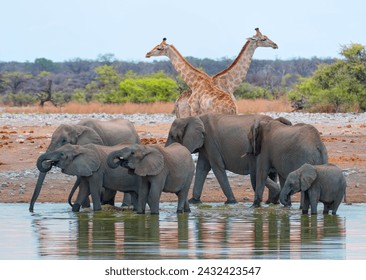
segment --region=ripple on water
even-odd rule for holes
[[[73,213],[67,204],[57,203],[38,203],[33,214],[28,212],[28,204],[0,204],[3,214],[0,218],[0,224],[5,226],[0,227],[0,259],[165,259],[170,258],[187,259],[210,258],[279,259],[364,259],[366,255],[366,237],[364,233],[366,226],[365,209],[366,204],[341,205],[337,216],[321,214],[321,205],[317,216],[301,215],[297,203],[291,208],[285,208],[279,205],[264,206],[258,209],[252,209],[249,203],[241,203],[234,205],[225,205],[221,203],[213,203],[191,206],[192,213],[176,214],[176,203],[160,203],[161,215],[139,215],[129,211],[103,211],[99,212],[85,211]]]

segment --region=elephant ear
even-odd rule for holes
[[[305,164],[300,168],[302,169],[300,179],[301,191],[305,191],[309,189],[314,181],[317,177],[317,172],[315,167],[310,164]]]
[[[75,125],[75,130],[74,130],[76,141],[77,141],[76,144],[81,145],[90,144],[90,143],[102,145],[104,144],[102,139],[101,138],[92,128],[85,126],[79,125]]]
[[[251,130],[248,137],[250,142],[251,142],[252,148],[252,155],[253,153],[256,157],[261,151],[262,139],[263,135],[262,128],[263,125],[266,125],[266,123],[262,121],[262,122],[258,119],[257,118],[251,128]]]
[[[145,176],[150,175],[154,176],[158,174],[163,170],[164,166],[164,157],[162,153],[156,148],[145,146],[144,145],[142,153],[142,157],[140,161],[136,162],[135,167],[135,173],[139,176]]]
[[[190,117],[187,122],[185,128],[184,127],[183,139],[181,144],[187,148],[191,153],[195,152],[198,149],[202,147],[204,143],[205,131],[204,125],[202,121],[199,117]]]
[[[100,161],[96,151],[93,149],[81,146],[75,146],[76,151],[72,160],[68,166],[63,170],[64,173],[69,175],[84,176],[91,176],[94,172],[98,170],[100,166]]]

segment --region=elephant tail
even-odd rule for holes
[[[77,188],[80,184],[80,180],[81,181],[79,176],[78,175],[77,179],[74,184],[72,188],[68,197],[68,202],[71,207],[73,207],[72,198]]]

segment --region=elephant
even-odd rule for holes
[[[53,151],[66,144],[76,144],[81,145],[90,143],[102,145],[111,146],[121,143],[132,144],[141,142],[135,128],[131,122],[127,120],[119,118],[113,119],[106,121],[102,121],[90,118],[86,118],[75,124],[62,124],[56,128],[52,136],[50,144],[46,151],[47,152]],[[42,187],[46,174],[48,174],[40,171],[30,204],[29,211],[33,212],[35,202],[37,199]],[[76,180],[73,189],[74,190],[79,186],[80,181]],[[69,194],[69,202],[71,205],[71,198],[73,191]],[[124,203],[128,202],[128,196],[125,196]],[[111,196],[112,202],[107,202],[112,204],[114,200],[114,195]]]
[[[200,199],[204,183],[208,173],[212,169],[227,199],[225,203],[228,204],[237,203],[226,174],[226,170],[239,174],[246,175],[250,174],[251,182],[254,189],[256,184],[255,179],[256,170],[254,157],[249,155],[241,157],[248,149],[250,145],[248,137],[249,130],[253,122],[257,119],[264,121],[272,120],[270,116],[251,114],[253,115],[232,115],[208,113],[197,116],[175,119],[170,128],[166,143],[166,147],[177,142],[183,145],[192,153],[199,153],[196,167],[196,171],[193,192],[193,196],[188,202],[195,204],[202,203]],[[280,190],[277,184],[268,178],[266,184],[270,191],[269,202],[274,202],[272,199],[279,196]],[[276,176],[272,174],[271,178],[275,179]]]
[[[317,214],[317,207],[318,201],[322,202],[324,206],[323,214],[328,214],[331,209],[333,215],[336,215],[337,210],[345,194],[347,185],[346,180],[340,168],[333,164],[313,165],[305,163],[299,168],[289,174],[281,191],[280,196],[280,200],[283,205],[288,206],[289,202],[289,197],[293,194],[301,191],[304,197],[302,209],[302,214],[308,214],[309,204],[311,207],[311,215]]]
[[[282,118],[265,122],[257,119],[252,126],[248,135],[248,138],[251,143],[251,150],[248,150],[248,154],[253,154],[256,158],[256,181],[255,198],[252,207],[259,207],[262,200],[263,192],[267,176],[272,170],[278,174],[281,188],[283,186],[288,174],[301,166],[305,163],[314,164],[324,164],[328,163],[328,154],[325,146],[320,137],[318,130],[312,125],[302,123],[294,125],[290,125],[283,122]]]
[[[137,195],[141,180],[139,176],[130,174],[127,170],[121,167],[117,169],[110,168],[107,164],[107,158],[108,154],[117,149],[123,149],[131,144],[116,145],[114,146],[105,146],[93,144],[77,145],[66,144],[55,150],[42,154],[37,161],[37,167],[40,172],[48,172],[54,166],[59,167],[63,173],[70,175],[78,176],[80,179],[79,193],[71,211],[78,212],[85,199],[91,194],[93,205],[93,211],[101,210],[101,195],[103,186],[107,190],[127,192],[131,194],[133,206],[135,210],[137,207]]]
[[[175,193],[178,197],[177,213],[190,212],[188,200],[188,193],[194,174],[195,166],[190,152],[183,146],[176,142],[168,147],[164,147],[157,144],[143,145],[135,144],[113,152],[109,155],[107,161],[109,166],[113,168],[120,165],[128,169],[130,173],[136,174],[142,178],[142,182],[138,194],[138,200],[137,213],[144,215],[146,204],[148,202],[151,214],[159,214],[159,204],[161,193],[166,192]]]

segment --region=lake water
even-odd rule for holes
[[[325,259],[329,260],[358,259],[366,259],[366,204],[341,205],[336,216],[321,214],[323,206],[319,204],[317,216],[301,215],[296,202],[291,209],[286,209],[279,205],[273,206],[264,206],[258,209],[249,209],[250,203],[242,203],[232,206],[225,206],[221,203],[206,204],[202,206],[191,206],[192,213],[186,214],[175,214],[176,203],[160,203],[160,215],[139,215],[132,212],[115,212],[105,211],[97,212],[85,211],[73,214],[69,205],[61,203],[36,203],[34,213],[28,213],[29,204],[8,204],[0,203],[0,260],[41,260],[45,259],[60,260],[91,259],[223,259],[231,258],[242,259]]]

